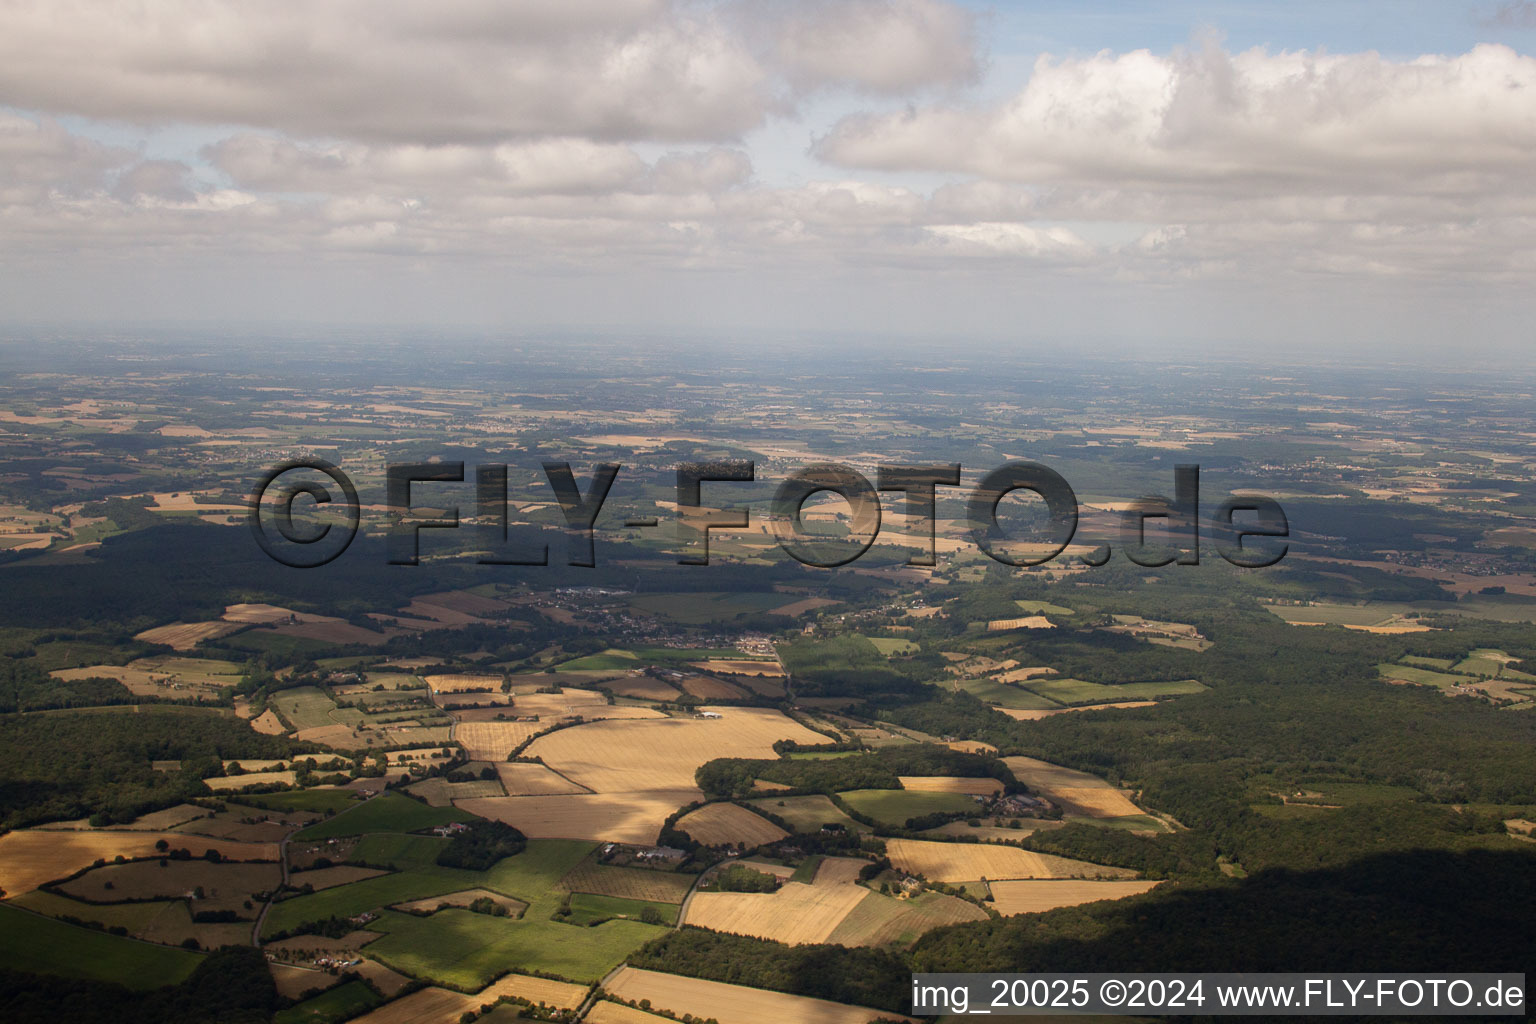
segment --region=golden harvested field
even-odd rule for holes
[[[718,931],[758,937],[791,944],[811,944],[825,941],[850,911],[871,893],[865,888],[850,884],[808,884],[790,881],[773,893],[695,892],[688,906],[684,923]]]
[[[155,856],[155,843],[162,838],[168,841],[172,849],[188,849],[194,857],[200,857],[209,849],[215,849],[226,858],[242,861],[277,861],[279,847],[274,843],[241,843],[173,832],[149,832],[106,830],[91,831],[77,830],[17,830],[0,836],[0,887],[8,896],[29,891],[46,882],[61,878],[88,867],[98,859],[112,860],[118,854],[129,858]]]
[[[510,975],[472,995],[434,987],[422,989],[353,1019],[358,1024],[456,1024],[466,1011],[477,1011],[484,1003],[494,1003],[502,994],[522,996],[535,1003],[558,1001],[556,1005],[575,1007],[580,1005],[580,996],[573,1002],[569,990],[575,990],[585,996],[585,987],[541,979]]]
[[[709,804],[681,818],[677,823],[678,828],[688,833],[695,841],[708,845],[720,846],[737,843],[749,848],[783,839],[789,834],[759,815],[732,803],[718,802]]]
[[[682,903],[695,879],[693,875],[631,867],[603,865],[588,857],[563,877],[557,885],[561,890],[566,891],[675,904]]]
[[[671,1019],[646,1012],[607,1000],[601,1000],[594,1004],[584,1018],[585,1024],[661,1024]]]
[[[861,871],[872,862],[861,858],[847,857],[826,857],[818,865],[813,878],[813,885],[855,884],[858,880]]]
[[[286,732],[286,728],[274,711],[268,709],[250,721],[253,730],[264,735],[280,735]]]
[[[715,1018],[722,1024],[866,1024],[877,1016],[906,1022],[912,1019],[885,1011],[730,984],[624,967],[605,984],[605,990],[619,998],[631,1001],[649,1000],[651,1005],[678,1015],[691,1014],[698,1018]]]
[[[1145,813],[1128,798],[1125,791],[1113,787],[1108,781],[1089,774],[1028,757],[1014,756],[1003,759],[1021,782],[1059,804],[1067,811],[1094,817],[1118,817]]]
[[[1014,669],[994,676],[998,682],[1007,683],[1018,683],[1034,678],[1057,673],[1054,668],[1039,666]]]
[[[691,663],[694,667],[702,669],[707,673],[722,673],[732,675],[774,677],[784,677],[784,671],[776,661],[737,659],[709,659],[704,661]]]
[[[194,833],[200,835],[243,842],[268,843],[278,842],[297,827],[276,820],[260,821],[250,824],[243,823],[240,819],[244,817],[260,817],[265,811],[246,811],[238,815],[223,812],[176,826],[172,830],[182,833]]]
[[[1136,880],[1096,881],[1076,880],[1010,880],[989,883],[993,896],[992,906],[1004,916],[1042,912],[1059,907],[1072,906],[1103,900],[1118,899],[1146,892],[1158,885],[1158,881]]]
[[[492,721],[488,722],[459,722],[454,729],[454,738],[464,747],[470,759],[496,762],[502,762],[520,744],[551,724],[535,722]]]
[[[957,882],[981,879],[1056,878],[1120,878],[1134,876],[1135,872],[999,845],[937,842],[922,840],[890,839],[886,841],[888,856],[896,867],[910,874],[920,874],[933,881]]]
[[[585,713],[590,709],[607,706],[607,697],[597,690],[566,687],[558,693],[531,693],[515,695],[514,706],[521,715],[535,714],[542,718],[547,716],[556,718]]]
[[[476,616],[457,611],[439,604],[427,602],[417,599],[401,609],[402,616],[414,618],[420,622],[445,626],[459,626],[483,621]]]
[[[483,888],[475,888],[393,905],[391,909],[407,912],[430,913],[445,905],[452,907],[467,907],[476,900],[489,899],[508,910],[513,917],[520,917],[527,907],[526,903]]]
[[[258,624],[271,624],[305,619],[310,617],[289,609],[267,604],[235,604],[226,607],[222,617],[227,621]]]
[[[500,675],[435,674],[422,677],[433,692],[450,692],[483,691],[499,692],[503,680]]]
[[[280,996],[290,999],[297,999],[307,991],[328,989],[341,981],[340,976],[316,969],[310,969],[270,962],[268,966]]]
[[[972,740],[957,740],[948,742],[944,745],[950,749],[965,753],[973,753],[993,755],[997,753],[997,748],[984,742]]]
[[[1052,715],[1086,711],[1096,711],[1110,709],[1123,709],[1154,706],[1158,701],[1129,701],[1038,710],[1031,710],[996,707],[994,709],[1016,720],[1027,721],[1039,720]]]
[[[748,694],[738,686],[711,676],[703,675],[694,675],[683,679],[681,684],[687,692],[702,699],[745,699]]]
[[[296,772],[291,770],[281,771],[249,772],[244,774],[232,776],[212,777],[202,781],[216,792],[240,790],[254,786],[277,783],[292,785],[296,782]]]
[[[526,750],[566,776],[598,793],[610,793],[693,789],[695,770],[709,760],[722,757],[747,758],[775,758],[772,744],[780,738],[813,745],[826,739],[773,709],[720,707],[706,709],[720,714],[720,719],[684,718],[631,721],[602,721],[564,729],[536,739]]]
[[[1000,631],[1026,628],[1031,629],[1051,629],[1055,626],[1043,615],[1029,616],[988,621],[986,629],[990,631]]]
[[[656,843],[662,822],[678,808],[703,797],[697,788],[630,793],[561,795],[484,798],[459,801],[455,805],[470,813],[512,824],[530,838],[571,838],[647,845]]]
[[[987,913],[973,904],[959,898],[936,892],[925,892],[918,897],[902,900],[869,891],[865,899],[848,914],[829,937],[829,942],[849,946],[879,946],[894,942],[910,942],[920,935],[936,928],[952,924],[987,919]]]
[[[588,792],[543,764],[503,762],[495,766],[507,796],[542,796]]]
[[[139,632],[134,638],[145,642],[169,646],[178,651],[189,650],[202,641],[227,635],[244,628],[244,624],[224,621],[208,621],[193,623],[175,623]]]
[[[1002,783],[995,779],[933,776],[898,776],[903,789],[921,792],[955,793],[988,796],[998,792],[1002,789]]]

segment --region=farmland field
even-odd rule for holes
[[[439,895],[420,900],[406,902],[393,905],[391,909],[406,912],[429,914],[445,907],[454,908],[465,908],[477,900],[488,899],[508,910],[510,917],[518,917],[525,911],[528,904],[484,888],[473,888]]]
[[[696,788],[677,790],[659,790],[630,793],[608,793],[481,798],[460,801],[457,806],[461,811],[513,825],[530,838],[587,839],[642,844],[654,843],[666,818],[679,808],[700,799],[703,794]]]
[[[504,761],[509,754],[521,744],[542,730],[548,728],[551,723],[506,721],[462,721],[455,727],[454,735],[471,759],[498,762]]]
[[[1107,685],[1072,679],[1052,679],[1028,684],[1030,690],[1061,704],[1078,704],[1141,700],[1203,692],[1208,688],[1197,680],[1191,679],[1162,682],[1153,682]]]
[[[1148,891],[1160,883],[1153,881],[1128,880],[1008,880],[989,882],[993,897],[992,906],[1004,916],[1044,912],[1058,907],[1073,906],[1100,900],[1118,899]]]
[[[572,1009],[578,1006],[585,995],[584,987],[530,976],[511,974],[468,994],[440,988],[426,988],[385,1005],[355,1020],[363,1024],[456,1024],[466,1011],[478,1011],[483,1004],[494,1003],[503,995],[519,996],[536,1004],[542,1002],[558,1007]]]
[[[968,678],[955,680],[953,684],[956,688],[966,691],[984,702],[1002,707],[1023,710],[1040,710],[1056,708],[1060,706],[1057,702],[1018,685],[1001,682],[992,678]]]
[[[984,920],[988,917],[983,910],[971,903],[950,895],[934,892],[926,892],[912,899],[902,900],[866,890],[867,896],[850,911],[828,936],[828,942],[851,946],[878,946],[890,943],[907,944],[931,929],[968,921]]]
[[[696,841],[708,845],[740,844],[745,847],[753,847],[785,838],[787,833],[759,815],[731,803],[711,803],[688,814],[677,822],[677,827],[686,832]]]
[[[1097,818],[1111,818],[1144,814],[1142,810],[1129,800],[1125,793],[1098,777],[1029,757],[1016,756],[1002,758],[1021,782],[1062,806],[1065,811]]]
[[[324,1024],[353,1017],[379,1003],[381,998],[360,981],[350,981],[296,1005],[278,1012],[273,1020],[273,1024]]]
[[[592,1006],[584,1019],[587,1024],[660,1024],[671,1019],[604,999],[599,1001]]]
[[[359,844],[359,855],[366,849],[367,860],[392,860],[404,869],[398,872],[286,900],[274,905],[265,923],[264,934],[288,930],[302,923],[334,916],[351,916],[365,911],[481,886],[532,904],[553,890],[555,882],[591,851],[593,844],[563,841],[530,842],[523,853],[501,860],[485,873],[437,866],[431,860],[447,841],[429,837],[399,837],[409,845],[390,850]],[[366,842],[396,837],[371,837]]]
[[[625,967],[605,985],[605,990],[618,998],[638,1002],[646,999],[656,1008],[670,1011],[679,1017],[689,1013],[698,1018],[715,1018],[722,1024],[866,1024],[876,1018],[908,1020],[892,1013],[818,999],[629,967]]]
[[[589,859],[580,863],[557,883],[562,890],[651,902],[677,904],[683,900],[695,880],[693,875],[619,866],[598,864]]]
[[[676,903],[647,901],[577,892],[572,895],[571,905],[573,911],[568,920],[573,924],[585,925],[593,921],[615,918],[639,920],[648,910],[659,916],[659,922],[669,926],[675,924],[679,907]]]
[[[951,882],[1027,878],[1051,879],[1062,878],[1122,878],[1134,876],[1134,872],[1000,845],[948,843],[903,839],[888,839],[887,853],[895,867],[912,874],[920,874],[933,881]]]
[[[98,902],[125,900],[178,898],[197,887],[203,889],[207,896],[196,901],[199,910],[240,910],[241,904],[255,893],[272,891],[282,880],[278,863],[213,863],[203,860],[177,861],[162,869],[157,860],[143,860],[119,864],[110,863],[70,880],[61,887],[64,893],[74,898]]]
[[[824,742],[826,738],[791,720],[775,709],[723,707],[712,709],[722,716],[717,719],[675,719],[599,721],[558,731],[535,740],[526,750],[569,778],[599,793],[693,789],[695,769],[717,757],[776,758],[771,744],[780,739],[812,744]]]
[[[583,982],[595,981],[621,962],[630,951],[661,933],[661,926],[616,919],[589,928],[549,919],[559,899],[547,895],[533,901],[522,919],[498,918],[462,910],[445,910],[423,918],[386,911],[370,927],[387,933],[368,947],[368,955],[401,972],[468,989],[481,987],[511,964]]]
[[[797,832],[813,833],[819,830],[824,824],[835,823],[854,831],[868,831],[869,827],[857,822],[846,814],[825,795],[810,795],[776,798],[771,797],[746,801],[749,805],[761,808],[788,822]]]
[[[707,700],[721,699],[734,700],[746,699],[749,693],[735,684],[707,675],[691,675],[680,681],[680,685],[691,695]]]
[[[1383,679],[1395,680],[1447,690],[1453,687],[1465,686],[1478,682],[1470,676],[1433,670],[1411,665],[1385,663],[1377,665],[1377,670]]]
[[[914,653],[919,650],[919,645],[912,641],[902,638],[874,637],[866,637],[879,653],[888,657]]]
[[[544,765],[531,763],[503,762],[495,766],[507,796],[524,796],[555,795],[587,791]]]
[[[675,700],[681,693],[676,688],[658,679],[644,675],[632,675],[602,682],[602,686],[619,696],[646,700],[665,701]]]
[[[898,776],[904,790],[915,792],[955,793],[973,795],[992,795],[1002,790],[1003,786],[1000,781],[990,778],[971,778],[936,776]]]
[[[269,706],[273,709],[297,731],[320,728],[337,724],[330,716],[336,705],[323,691],[315,687],[296,687],[279,691],[271,696]]]
[[[432,807],[450,807],[456,799],[503,796],[504,790],[498,779],[480,780],[465,782],[450,782],[440,776],[409,785],[406,791],[424,800]]]
[[[301,841],[362,834],[372,832],[413,832],[457,821],[470,821],[474,815],[452,808],[433,807],[397,793],[386,792],[348,809],[334,817],[309,826],[295,835],[294,839]]]
[[[241,861],[276,860],[278,848],[276,843],[244,843],[173,832],[142,832],[126,830],[18,830],[0,836],[0,888],[8,895],[22,893],[90,866],[98,859],[110,860],[119,854],[128,858],[156,856],[155,842],[164,838],[172,849],[184,848],[197,858],[211,848],[226,858]]]
[[[854,907],[871,894],[869,890],[854,884],[815,885],[789,881],[772,893],[695,892],[688,907],[684,923],[717,931],[753,936],[793,944],[824,942]]]
[[[838,795],[854,810],[893,827],[900,827],[909,819],[926,814],[976,811],[979,805],[972,797],[962,793],[934,791],[886,790],[870,790],[846,791]]]
[[[202,959],[200,954],[136,941],[69,924],[0,904],[0,958],[8,969],[124,984],[135,990],[146,990],[183,981]]]

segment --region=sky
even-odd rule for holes
[[[259,4],[202,0],[0,0],[0,324],[12,326],[333,324],[507,330],[670,332],[760,344],[775,337],[899,337],[942,348],[986,344],[1050,351],[1263,353],[1278,361],[1332,353],[1509,362],[1529,353],[1536,234],[1536,1],[1211,3],[952,3],[945,0],[433,0],[272,0]]]

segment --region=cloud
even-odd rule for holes
[[[5,0],[0,38],[0,101],[24,109],[153,124],[177,122],[243,126],[299,136],[385,143],[478,144],[544,136],[580,136],[596,141],[731,141],[756,128],[773,112],[789,110],[803,89],[839,83],[885,91],[948,81],[974,67],[968,17],[938,0],[862,0],[827,10],[810,2],[781,6],[786,20],[771,46],[745,30],[772,16],[747,2],[716,4],[695,0],[437,0],[429,6],[393,0],[165,0],[149,5],[121,0]]]
[[[1198,50],[1161,57],[1146,51],[1063,60],[1040,58],[1027,84],[1007,101],[988,107],[948,106],[845,118],[816,146],[819,157],[847,168],[960,172],[995,181],[1263,194],[1274,187],[1361,192],[1413,182],[1416,187],[1474,193],[1491,179],[1524,180],[1536,169],[1536,60],[1500,45],[1481,45],[1461,56],[1392,61],[1375,53],[1269,52],[1257,49],[1231,56],[1210,42]]]
[[[846,0],[837,4],[805,0],[759,0],[742,8],[754,37],[765,40],[771,63],[782,68],[790,80],[804,90],[842,84],[874,94],[903,95],[932,86],[960,84],[974,80],[979,70],[974,16],[959,7],[934,0]]]

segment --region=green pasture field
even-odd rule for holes
[[[855,821],[825,795],[817,794],[776,798],[772,797],[744,801],[747,805],[760,808],[786,821],[797,833],[815,833],[825,824],[838,823],[851,830],[867,832],[869,827]]]
[[[555,883],[597,846],[594,842],[570,840],[532,840],[521,854],[504,859],[483,873],[439,866],[432,861],[447,839],[407,836],[394,841],[394,837],[368,837],[354,852],[353,858],[396,863],[404,869],[398,872],[351,883],[277,903],[268,914],[264,933],[269,935],[307,922],[337,916],[351,916],[399,903],[471,888],[485,888],[532,904],[541,899],[554,899],[545,914],[546,918],[558,901]],[[395,915],[418,921],[409,915]]]
[[[1140,700],[1199,693],[1208,689],[1205,685],[1193,679],[1108,685],[1073,679],[1052,679],[1029,682],[1029,690],[1062,704],[1090,704]]]
[[[1400,660],[1401,664],[1434,670],[1450,671],[1455,664],[1455,659],[1446,659],[1417,656],[1405,656]]]
[[[958,688],[964,690],[986,703],[1018,710],[1045,710],[1061,706],[1057,702],[1016,684],[1003,683],[989,678],[957,679],[953,684]]]
[[[1400,679],[1411,683],[1445,689],[1455,686],[1464,686],[1475,681],[1470,676],[1443,673],[1413,666],[1385,663],[1377,666],[1379,672],[1383,678]]]
[[[1024,613],[1032,615],[1075,615],[1073,609],[1046,601],[1036,600],[1016,600],[1015,602]]]
[[[976,811],[979,804],[967,794],[926,792],[902,790],[876,790],[868,789],[844,792],[838,795],[854,810],[890,826],[901,827],[911,818],[927,814]]]
[[[368,927],[386,934],[368,946],[368,955],[401,972],[472,991],[483,987],[514,963],[520,970],[544,972],[579,982],[597,981],[638,947],[663,934],[665,927],[615,919],[589,928],[550,919],[559,902],[558,894],[547,894],[530,907],[523,919],[499,918],[462,910],[444,910],[424,918],[386,911]]]
[[[882,655],[888,657],[913,653],[920,651],[920,645],[910,640],[899,638],[875,637],[866,637]]]
[[[661,923],[670,926],[675,924],[680,905],[584,893],[573,893],[571,898],[572,914],[566,919],[569,923],[582,925],[611,918],[624,918],[639,921],[644,910],[651,909],[661,915]]]
[[[383,1002],[381,997],[361,981],[353,980],[337,986],[310,999],[278,1012],[273,1019],[273,1024],[330,1024],[334,1021],[349,1019]]]
[[[433,807],[395,792],[386,792],[345,810],[334,817],[309,826],[295,835],[294,840],[304,841],[379,832],[413,832],[458,821],[468,822],[476,820],[476,816],[450,807]]]
[[[110,904],[95,904],[73,899],[66,896],[41,890],[35,890],[16,897],[10,901],[15,905],[34,912],[56,918],[72,916],[81,920],[98,922],[107,927],[119,926],[128,929],[131,934],[145,929],[169,907],[181,903],[174,900],[141,901]]]
[[[330,715],[336,708],[335,702],[317,687],[297,687],[276,692],[269,699],[269,706],[275,709],[280,716],[290,723],[296,731],[338,724]]]
[[[142,942],[72,925],[0,903],[0,961],[11,970],[117,983],[141,991],[177,984],[187,978],[203,958],[200,953]]]

